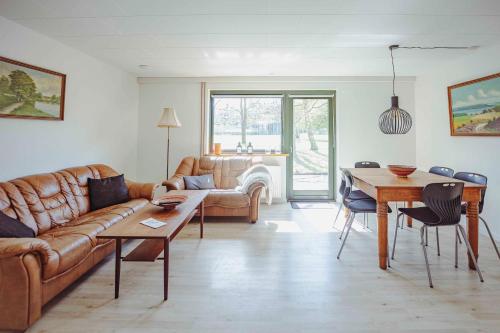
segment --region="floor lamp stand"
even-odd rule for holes
[[[169,155],[170,137],[170,127],[168,127],[167,130],[167,158],[166,173],[167,179],[166,177],[167,181],[169,177]]]

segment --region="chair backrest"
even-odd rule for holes
[[[343,181],[345,181],[345,185],[344,190],[342,196],[343,203],[346,205],[347,203],[346,201],[350,194],[352,190],[353,182],[353,180],[351,172],[345,169],[341,171],[343,172],[342,173]]]
[[[423,202],[441,219],[435,224],[437,225],[441,224],[445,225],[456,224],[460,222],[461,214],[461,206],[464,183],[460,182],[449,182],[445,183],[433,183],[425,186],[422,192]]]
[[[483,185],[487,185],[487,177],[483,175],[475,173],[469,172],[457,172],[453,177],[453,178],[473,183]],[[486,190],[486,188],[484,188],[481,192],[481,199],[479,205],[479,213],[481,213],[483,209]]]
[[[355,168],[380,168],[380,164],[376,162],[368,161],[360,161],[355,163]]]
[[[342,175],[341,183],[339,189],[339,193],[342,197],[343,196],[345,189],[346,184],[343,174]]]
[[[443,176],[447,177],[452,178],[454,174],[454,170],[450,168],[446,167],[436,166],[434,166],[430,168],[428,172],[434,174]]]

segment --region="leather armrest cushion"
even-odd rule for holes
[[[29,253],[35,253],[39,255],[43,263],[47,263],[51,260],[59,259],[57,253],[52,250],[50,246],[46,241],[36,238],[2,238],[0,241],[0,258],[6,258],[10,257],[23,255]]]
[[[154,196],[156,190],[159,186],[159,184],[149,183],[140,183],[129,181],[127,179],[126,183],[129,191],[129,195],[130,199],[137,199],[142,198],[146,199],[151,200],[155,197]]]
[[[257,189],[264,188],[267,186],[262,182],[258,181],[254,183],[249,187],[247,194],[251,197],[252,197],[254,193]]]
[[[163,185],[167,187],[167,190],[183,190],[185,189],[185,185],[183,177],[184,176],[180,174],[176,174],[176,175],[167,180],[163,182]]]

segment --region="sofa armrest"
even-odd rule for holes
[[[185,185],[184,181],[183,176],[182,174],[176,174],[169,179],[163,182],[162,185],[166,187],[168,191],[173,190],[183,190],[185,189]]]
[[[47,263],[51,260],[58,257],[56,253],[52,250],[49,244],[45,241],[41,239],[35,238],[0,238],[0,258],[7,258],[17,256],[21,256],[25,254],[31,253],[38,254],[42,262],[43,263]]]
[[[156,190],[159,186],[159,184],[149,183],[139,183],[130,181],[126,181],[127,186],[129,191],[129,195],[131,199],[137,199],[142,198],[146,199],[151,200],[155,197],[154,196]]]
[[[260,202],[260,196],[262,191],[266,186],[263,182],[257,181],[250,186],[248,191],[247,194],[249,195],[250,199],[250,214],[249,218],[252,223],[254,223],[258,220],[259,216]]]
[[[257,181],[250,185],[250,186],[248,189],[247,193],[250,197],[254,196],[255,193],[256,195],[256,191],[259,190],[259,192],[264,188],[266,187],[266,184],[260,181]]]
[[[9,238],[5,239],[0,239],[0,330],[4,329],[11,330],[25,330],[40,318],[42,306],[42,263],[51,260],[58,260],[58,256],[50,247],[48,243],[42,240],[34,238]]]

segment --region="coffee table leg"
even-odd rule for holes
[[[168,298],[168,286],[169,266],[169,239],[165,237],[164,242],[164,300],[165,302]]]
[[[115,298],[116,300],[119,296],[120,280],[121,260],[121,253],[122,243],[120,238],[118,238],[114,241],[116,242],[115,261]]]
[[[204,202],[203,200],[200,204],[200,238],[203,238],[203,234],[204,220]]]

